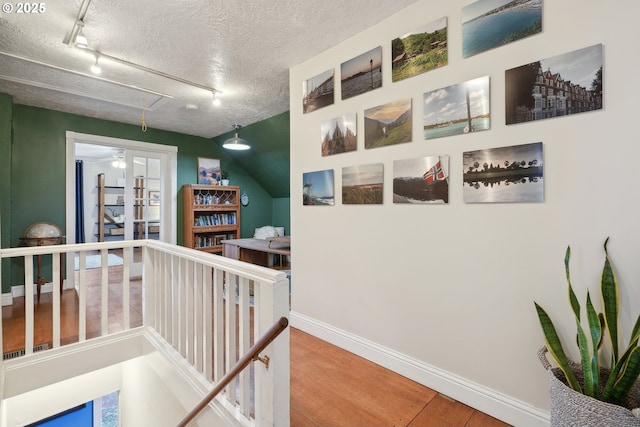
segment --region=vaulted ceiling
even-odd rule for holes
[[[233,123],[248,125],[289,110],[289,84],[288,69],[398,11],[417,0],[253,0],[213,0],[196,2],[189,0],[64,0],[29,4],[29,13],[19,13],[17,2],[6,2],[0,15],[0,92],[12,95],[15,103],[45,108],[132,124],[141,124],[142,116],[148,127],[211,138],[230,131]],[[76,33],[80,28],[89,42],[86,48],[78,48],[74,43]],[[96,53],[102,70],[99,75],[93,74],[89,67],[96,62]],[[212,104],[213,91],[222,103],[217,107]],[[38,13],[34,13],[34,4],[38,4]]]

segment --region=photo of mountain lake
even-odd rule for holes
[[[402,160],[395,160],[393,163],[393,203],[420,204],[448,204],[449,198],[449,189],[448,185],[449,169],[449,156],[431,156]]]
[[[374,148],[408,142],[412,141],[412,102],[411,98],[407,98],[365,110],[364,115],[364,137],[366,149]]]
[[[344,167],[342,169],[342,204],[383,204],[383,193],[384,167],[382,163]]]
[[[482,131],[490,129],[490,100],[489,77],[487,76],[433,91],[424,93],[423,98],[423,118],[424,140]]]
[[[445,17],[424,26],[417,30],[392,40],[391,44],[392,52],[392,81],[395,82],[447,65],[448,61],[447,34],[447,18]]]
[[[327,170],[303,173],[303,205],[308,205],[313,206],[317,205],[324,206],[332,206],[335,204],[334,187],[334,171],[332,170]]]
[[[462,8],[462,43],[463,57],[466,58],[503,45],[540,33],[542,29],[542,14],[543,0],[481,0]]]
[[[497,203],[520,202],[544,202],[543,167],[543,146],[541,142],[527,144],[465,152],[463,154],[463,198],[465,203]]]
[[[352,59],[341,64],[341,86],[342,100],[344,100],[369,91],[382,87],[382,48],[379,46]]]

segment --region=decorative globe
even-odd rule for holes
[[[62,240],[62,233],[60,228],[55,224],[48,222],[36,222],[27,227],[25,231],[22,239],[27,246],[35,246],[54,245],[61,244]]]

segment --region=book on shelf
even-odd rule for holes
[[[222,245],[222,240],[229,240],[235,238],[234,233],[221,233],[219,234],[215,234],[197,235],[195,238],[195,248],[205,248],[214,246],[218,246]]]
[[[205,226],[228,225],[236,225],[236,215],[233,211],[232,213],[220,213],[208,215],[202,215],[194,217],[194,226]]]

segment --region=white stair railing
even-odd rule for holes
[[[25,358],[33,352],[35,326],[34,307],[38,302],[31,291],[38,279],[34,273],[34,257],[51,255],[52,301],[52,347],[61,346],[60,279],[60,256],[79,257],[80,265],[75,286],[78,299],[78,342],[88,340],[87,317],[98,313],[88,311],[88,306],[100,311],[99,336],[109,335],[109,310],[117,309],[109,302],[109,286],[121,286],[122,304],[116,308],[121,310],[124,331],[132,328],[129,315],[131,307],[129,274],[132,256],[123,256],[123,283],[109,283],[107,257],[110,250],[119,249],[131,255],[134,248],[141,248],[143,265],[142,292],[143,327],[153,331],[173,347],[190,367],[210,383],[210,388],[227,373],[251,346],[254,338],[261,337],[280,317],[289,317],[289,288],[287,276],[281,272],[210,254],[153,240],[111,242],[0,249],[0,259],[14,259],[13,265],[23,265],[22,279],[25,285]],[[288,329],[261,353],[261,357],[269,360],[268,367],[263,363],[254,363],[253,370],[241,373],[237,382],[231,382],[217,400],[239,419],[255,418],[256,426],[289,426],[289,333]],[[101,254],[100,288],[101,302],[99,309],[88,301],[85,258],[88,252]],[[14,267],[12,277],[19,275]]]

